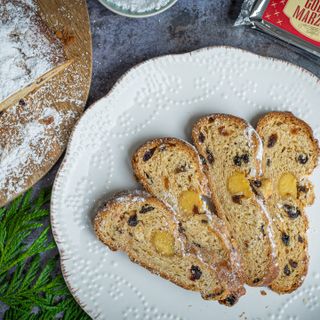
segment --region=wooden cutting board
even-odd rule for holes
[[[44,176],[52,167],[64,151],[73,127],[83,112],[90,89],[92,68],[92,47],[89,16],[86,0],[37,0],[40,10],[39,14],[49,27],[64,44],[64,49],[67,59],[72,62],[67,68],[33,91],[28,93],[19,103],[11,105],[0,114],[0,207],[4,205],[28,189]],[[44,128],[40,139],[31,139],[33,130],[39,128],[39,123]]]

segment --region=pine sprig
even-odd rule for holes
[[[28,191],[25,195],[20,197],[11,203],[9,207],[5,208],[0,208],[0,301],[10,307],[4,314],[4,320],[13,319],[29,319],[33,320],[62,318],[67,320],[76,319],[90,319],[77,304],[68,290],[61,274],[56,275],[56,271],[58,264],[58,257],[54,257],[45,263],[41,261],[40,253],[44,253],[56,247],[55,244],[49,237],[49,227],[44,227],[45,219],[49,213],[44,207],[50,200],[50,192],[46,191],[41,192],[35,199],[31,199],[32,191]],[[37,238],[30,243],[29,237],[34,234],[38,234]]]

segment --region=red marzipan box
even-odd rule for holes
[[[320,57],[320,0],[260,0],[256,1],[252,0],[245,0],[239,17],[236,23],[238,25],[248,24],[255,28],[265,32],[283,40],[319,57]]]

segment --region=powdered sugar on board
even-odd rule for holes
[[[62,45],[58,39],[54,38],[37,13],[37,7],[33,0],[24,1],[16,0],[14,1],[0,0],[0,41],[1,45],[0,56],[0,101],[5,99],[15,92],[24,87],[63,61],[63,52]]]
[[[76,119],[78,114],[72,110],[68,110],[62,112],[50,107],[44,107],[35,112],[25,109],[25,105],[16,105],[1,116],[0,134],[2,138],[0,142],[0,204],[5,198],[9,198],[11,194],[18,194],[23,191],[30,178],[51,160],[55,159],[54,154],[60,151],[64,146],[65,141],[62,139],[67,123]],[[16,115],[19,114],[21,121],[17,122]],[[12,121],[16,122],[14,127],[12,127]]]
[[[19,103],[8,108],[0,114],[0,207],[7,203],[29,188],[48,172],[64,151],[74,125],[82,113],[88,94],[91,78],[91,41],[86,2],[82,0],[76,0],[69,2],[58,0],[51,2],[44,0],[0,0],[1,28],[5,21],[2,5],[12,4],[25,8],[27,13],[33,12],[36,23],[30,25],[30,31],[35,38],[40,37],[45,34],[50,43],[56,43],[63,42],[63,50],[67,59],[74,61],[68,67],[22,99]],[[52,47],[41,46],[41,55],[35,54],[41,63],[54,63],[53,59],[45,60],[50,56]],[[39,4],[39,15],[35,13],[37,8],[34,3]],[[60,33],[62,37],[58,40],[54,37]],[[36,65],[31,64],[29,68],[34,69]],[[65,42],[64,36],[68,37],[68,43]],[[20,47],[22,39],[19,39],[18,43]],[[0,57],[2,53],[0,48]],[[45,32],[40,35],[41,31]]]

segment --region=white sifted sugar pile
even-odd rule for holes
[[[171,0],[111,0],[109,2],[116,6],[121,8],[121,9],[129,11],[138,13],[142,13],[151,11],[155,11],[159,10],[173,1]]]
[[[0,53],[0,102],[8,97],[15,92],[24,87],[40,76],[54,67],[63,59],[63,50],[60,43],[54,38],[37,14],[37,7],[32,0],[24,0],[14,1],[0,0],[0,42],[1,46]]]

